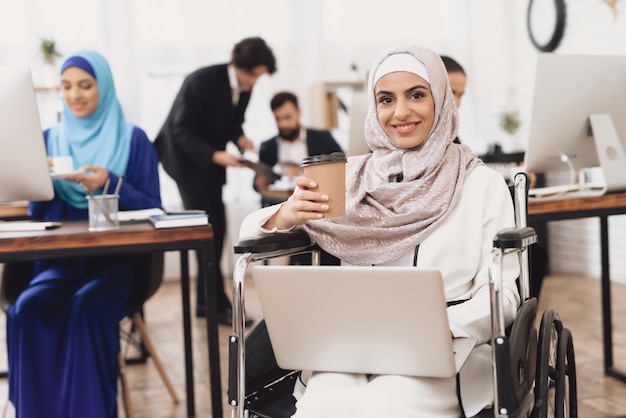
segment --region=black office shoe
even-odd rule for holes
[[[217,313],[218,319],[218,324],[226,325],[232,327],[232,307],[228,307],[225,309]],[[206,317],[206,311],[205,306],[199,305],[196,308],[196,317],[201,318]],[[245,328],[250,326],[254,323],[250,318],[246,318],[245,323]]]

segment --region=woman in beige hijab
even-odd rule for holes
[[[485,166],[466,146],[452,143],[458,131],[458,118],[445,67],[436,53],[424,47],[412,45],[387,51],[378,57],[371,69],[368,86],[369,109],[365,124],[366,141],[373,153],[350,158],[346,170],[346,216],[326,219],[323,214],[329,209],[328,196],[316,191],[317,184],[310,178],[298,177],[296,190],[286,203],[252,213],[242,224],[241,236],[285,232],[301,224],[323,249],[341,259],[343,264],[378,266],[407,265],[438,268],[442,273],[447,301],[465,301],[447,308],[452,337],[475,337],[479,342],[459,373],[462,408],[468,417],[493,403],[491,352],[487,343],[490,338],[490,311],[488,281],[489,260],[493,238],[499,229],[514,226],[512,201],[503,177]],[[459,417],[461,413],[456,378],[434,378],[313,372],[308,379],[304,393],[294,393],[298,400],[296,417]],[[505,308],[508,324],[512,321],[519,303],[519,297],[515,283],[517,272],[515,261],[504,259]]]

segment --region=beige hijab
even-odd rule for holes
[[[398,259],[416,247],[438,227],[458,202],[465,179],[472,169],[482,163],[467,146],[452,143],[458,132],[458,116],[445,68],[438,54],[426,48],[414,45],[390,50],[378,57],[371,69],[368,84],[368,112],[365,123],[365,138],[372,154],[350,158],[347,165],[346,216],[309,222],[304,226],[313,239],[326,251],[351,264],[368,265],[390,262]],[[400,149],[393,143],[380,126],[376,116],[374,89],[374,78],[381,63],[392,54],[407,53],[418,59],[426,68],[435,105],[435,114],[433,126],[426,141],[412,149]]]

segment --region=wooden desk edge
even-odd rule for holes
[[[178,243],[212,240],[213,236],[212,226],[203,226],[176,228],[155,229],[148,223],[142,223],[122,225],[120,229],[111,231],[95,232],[89,232],[86,221],[73,222],[66,220],[60,228],[44,231],[34,231],[14,233],[0,233],[0,254],[19,252],[74,249],[85,249],[103,247],[122,247],[146,244],[147,245],[172,244],[174,246]]]
[[[528,215],[535,215],[559,212],[574,212],[592,210],[610,209],[624,207],[626,208],[626,193],[611,193],[602,196],[588,197],[538,200],[529,200],[528,205]]]

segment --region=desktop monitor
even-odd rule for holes
[[[44,141],[32,79],[30,71],[27,67],[0,67],[0,203],[19,201],[39,201],[52,199],[54,195],[51,177],[49,171]]]
[[[624,153],[626,141],[626,98],[625,94],[626,78],[626,56],[578,55],[549,54],[538,55],[529,140],[525,154],[525,167],[530,172],[544,173],[570,170],[574,175],[584,168],[601,167],[605,191],[626,190],[626,157]]]

